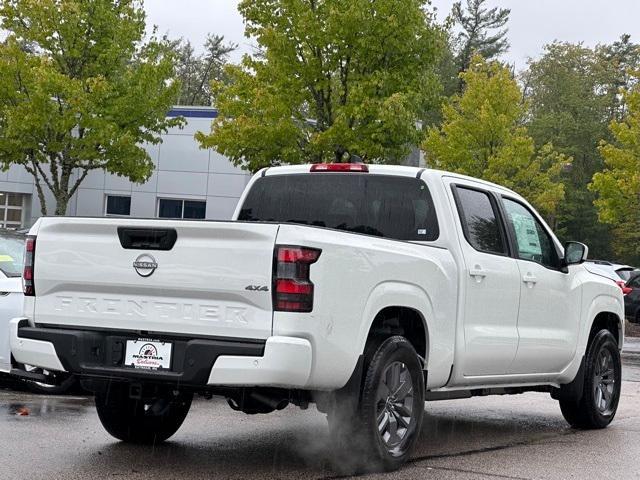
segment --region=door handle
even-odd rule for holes
[[[537,277],[530,273],[528,273],[522,277],[523,282],[528,285],[531,289],[537,282]]]
[[[474,277],[477,283],[480,283],[487,275],[487,274],[479,265],[475,265],[474,267],[469,269],[469,273],[471,277]]]

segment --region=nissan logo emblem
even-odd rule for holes
[[[139,275],[143,277],[148,277],[152,275],[158,267],[158,265],[155,259],[152,255],[148,254],[142,254],[136,258],[137,259],[133,262],[133,266],[136,272]]]

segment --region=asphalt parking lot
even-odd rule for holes
[[[291,407],[271,415],[249,416],[230,410],[222,400],[197,400],[182,428],[167,444],[151,447],[130,446],[117,442],[104,432],[97,418],[92,399],[82,396],[46,397],[5,389],[0,392],[0,479],[128,479],[293,478],[340,478],[344,466],[333,457],[329,443],[325,418],[312,407],[307,412]],[[581,432],[570,429],[564,421],[557,405],[548,395],[535,393],[505,397],[490,397],[429,403],[421,442],[411,462],[397,473],[369,475],[365,478],[410,479],[414,478],[445,479],[638,479],[640,473],[640,355],[632,353],[625,355],[623,394],[617,417],[608,430]]]

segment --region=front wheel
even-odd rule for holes
[[[583,393],[581,399],[569,398],[561,398],[560,405],[563,416],[572,427],[582,429],[598,429],[606,427],[614,418],[617,410],[621,389],[621,360],[617,342],[609,330],[601,330],[594,337],[589,346],[585,360],[585,364]]]
[[[95,400],[98,416],[105,430],[114,437],[127,443],[153,444],[163,442],[177,432],[187,415],[191,405],[192,393],[170,391],[160,392],[149,398],[137,399],[129,397],[129,386],[125,384],[113,384],[105,391],[96,393]]]
[[[422,367],[415,349],[405,337],[395,336],[385,339],[366,360],[364,375],[360,391],[360,401],[355,403],[355,412],[349,407],[350,401],[343,405],[335,404],[329,412],[329,427],[335,443],[351,461],[355,460],[357,470],[373,471],[382,470],[388,471],[397,469],[407,460],[416,443],[421,429],[424,410],[424,381]]]

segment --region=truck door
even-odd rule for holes
[[[462,275],[463,299],[462,320],[464,328],[464,349],[462,371],[465,376],[478,376],[506,374],[516,354],[518,343],[517,318],[521,284],[517,261],[509,256],[509,251],[506,230],[500,215],[496,197],[472,183],[457,180],[451,187],[458,214],[458,235],[465,262]]]
[[[502,201],[506,215],[507,225],[515,242],[517,261],[521,279],[521,293],[518,320],[519,346],[517,354],[509,372],[515,374],[542,373],[556,373],[562,371],[573,359],[577,345],[579,326],[581,298],[580,282],[575,278],[576,269],[569,269],[566,273],[561,271],[560,256],[550,234],[529,207],[517,200],[503,196]]]

